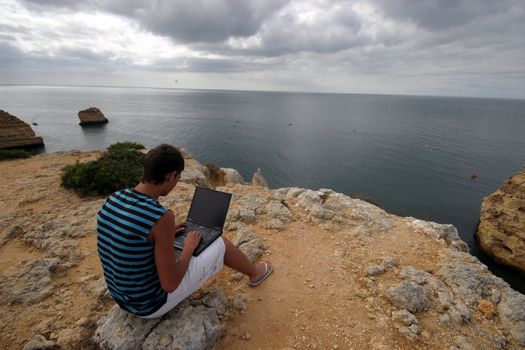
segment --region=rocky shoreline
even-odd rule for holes
[[[227,181],[220,189],[234,194],[224,234],[254,259],[271,259],[275,266],[275,274],[259,288],[249,289],[243,277],[226,268],[204,288],[160,320],[148,321],[133,317],[118,309],[107,295],[96,253],[96,214],[105,198],[81,198],[59,186],[60,169],[65,165],[98,157],[100,152],[65,152],[0,163],[1,184],[0,219],[0,308],[1,348],[6,349],[98,348],[113,349],[204,349],[214,347],[218,349],[304,349],[516,349],[525,348],[525,296],[515,291],[503,280],[495,276],[473,256],[452,226],[392,215],[371,204],[327,189],[313,190],[298,188],[267,189],[261,180],[258,186],[246,185],[233,171],[227,170]],[[160,200],[182,220],[187,212],[195,184],[208,185],[210,180],[205,167],[187,155],[187,166],[182,181],[170,195]]]
[[[36,136],[31,126],[8,112],[0,110],[0,149],[23,148],[45,146],[42,137]]]

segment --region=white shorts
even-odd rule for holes
[[[142,318],[157,318],[163,316],[200,287],[210,278],[221,270],[224,264],[225,244],[222,238],[219,238],[207,248],[197,257],[192,256],[187,270],[181,282],[176,290],[168,294],[166,303],[158,310],[154,313]]]

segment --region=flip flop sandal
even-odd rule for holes
[[[254,282],[252,282],[248,281],[248,285],[251,287],[256,287],[262,283],[273,271],[272,265],[269,265],[268,262],[264,262],[265,268],[265,273]]]

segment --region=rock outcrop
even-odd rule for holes
[[[268,187],[268,184],[262,173],[260,169],[257,169],[255,173],[254,173],[252,177],[251,184],[253,186]]]
[[[484,198],[481,209],[480,221],[477,232],[477,237],[482,250],[499,262],[514,268],[525,274],[525,169],[505,182],[496,192]]]
[[[187,165],[182,173],[181,178],[179,181],[184,183],[193,184],[206,187],[210,186],[211,184],[209,177],[207,175],[207,168],[199,164],[195,165],[189,161],[185,161],[190,164]]]
[[[245,184],[245,182],[242,176],[236,169],[230,168],[221,168],[221,169],[224,173],[224,180],[226,185],[233,184]]]
[[[186,299],[162,318],[152,319],[143,319],[120,309],[116,304],[108,315],[100,319],[93,339],[100,349],[110,350],[169,349],[191,350],[196,349],[212,349],[221,334],[221,325],[218,318],[226,311],[227,298],[217,289],[212,289],[201,299]]]
[[[43,146],[44,144],[42,137],[36,136],[30,125],[24,122],[15,116],[10,114],[6,111],[0,110],[0,149],[22,147],[32,147]]]
[[[90,107],[90,108],[83,110],[82,110],[78,112],[78,116],[80,120],[79,124],[83,126],[88,125],[92,125],[103,124],[108,123],[108,120],[104,115],[98,108],[94,107]]]

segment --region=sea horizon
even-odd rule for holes
[[[520,98],[512,97],[479,96],[459,95],[409,94],[382,93],[366,92],[350,92],[310,91],[290,90],[238,89],[199,88],[146,86],[105,85],[88,85],[66,84],[0,84],[0,87],[41,87],[72,88],[103,88],[126,89],[140,89],[163,90],[176,90],[198,91],[237,92],[275,93],[305,94],[324,95],[348,95],[381,96],[404,97],[417,97],[440,98],[480,99],[508,100],[515,101],[525,101],[525,97]]]

